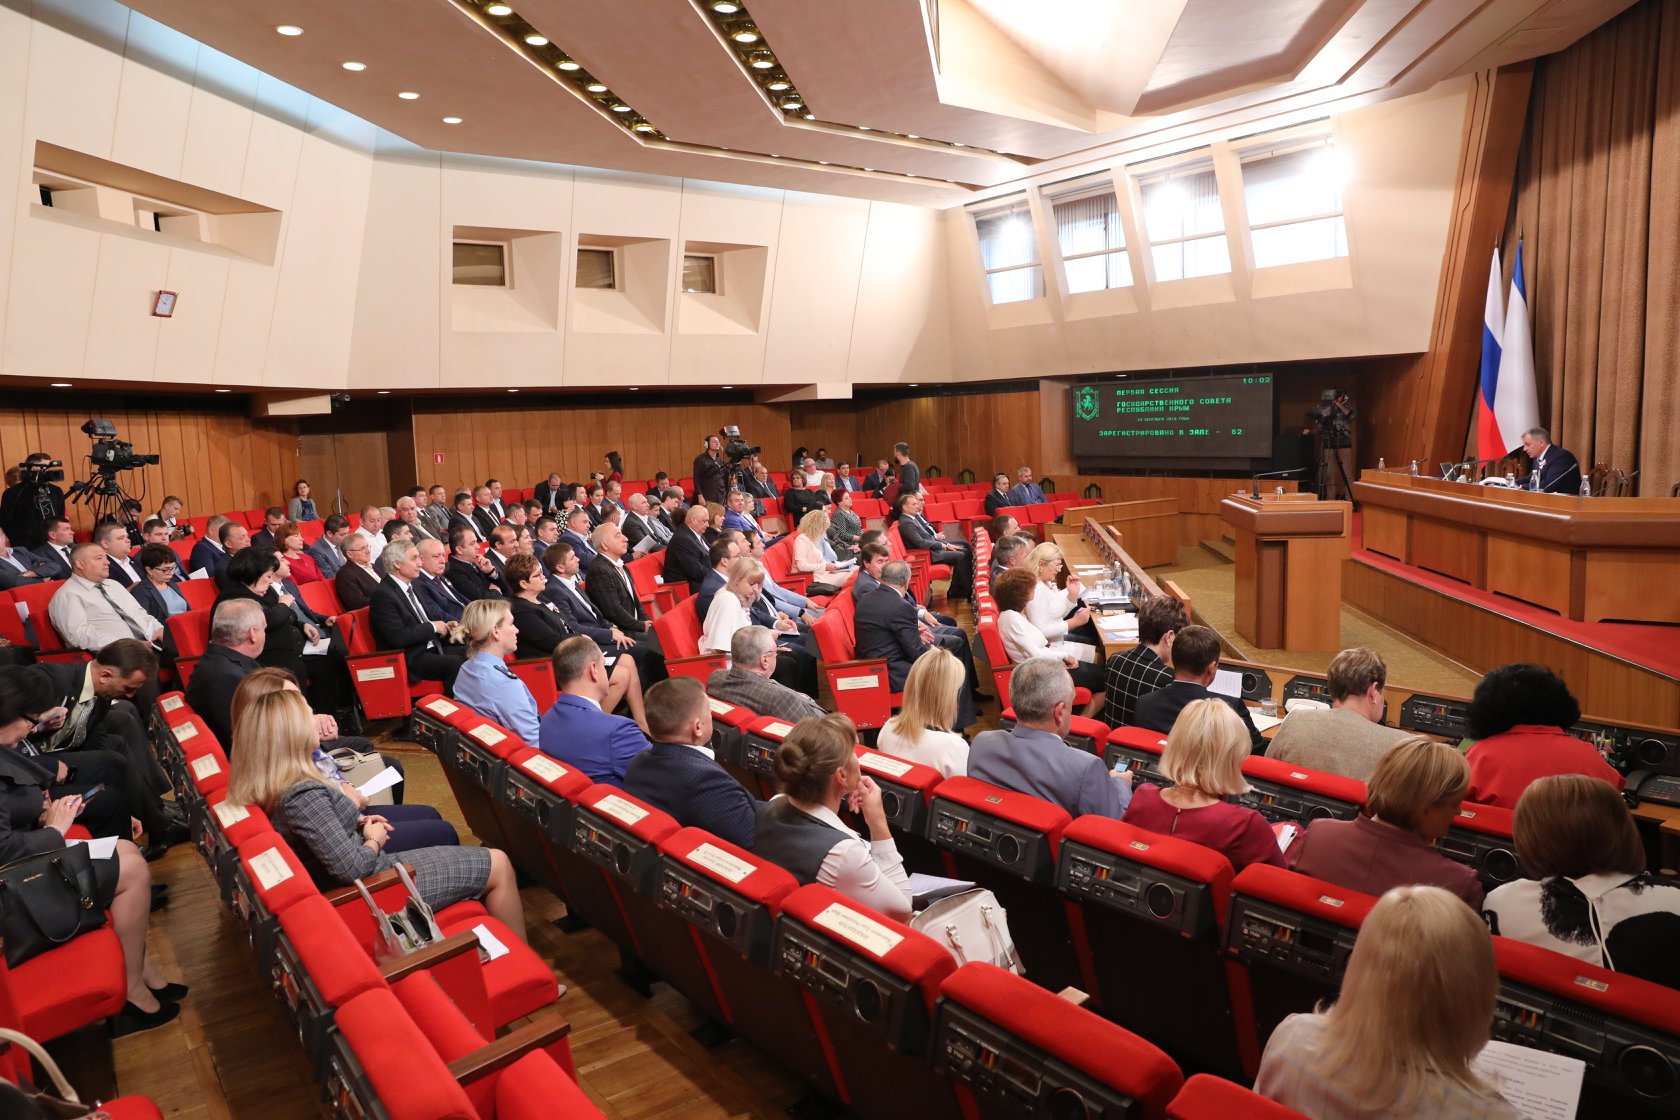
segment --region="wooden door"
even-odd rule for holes
[[[346,512],[358,512],[365,504],[390,505],[392,501],[386,434],[382,431],[365,432],[307,433],[300,436],[300,476],[309,480],[315,494],[318,510],[324,515],[336,508],[336,500],[341,494]]]

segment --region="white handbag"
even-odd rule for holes
[[[1006,912],[990,890],[978,888],[940,899],[912,917],[908,925],[932,938],[953,955],[959,965],[976,960],[985,961],[1020,975],[1026,975],[1008,928]]]

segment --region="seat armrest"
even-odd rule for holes
[[[376,895],[381,891],[397,885],[401,882],[397,868],[393,867],[363,880],[364,885],[370,894]],[[360,894],[356,886],[353,884],[323,892],[323,895],[330,904],[336,907],[350,900],[359,898]],[[410,876],[414,874],[412,867],[404,864]]]
[[[381,974],[389,984],[394,984],[417,972],[426,970],[469,951],[477,950],[479,939],[473,931],[467,930],[449,936],[413,951],[387,961],[381,968]]]
[[[450,1063],[449,1070],[459,1083],[465,1086],[503,1069],[529,1054],[546,1048],[567,1037],[570,1030],[570,1022],[556,1012],[521,1026],[481,1048]]]

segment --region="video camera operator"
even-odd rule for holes
[[[1310,416],[1316,426],[1321,448],[1321,491],[1327,500],[1351,500],[1351,483],[1354,468],[1352,447],[1353,437],[1353,422],[1358,412],[1346,391],[1332,388],[1323,391],[1320,403]]]
[[[39,547],[46,541],[46,527],[49,521],[64,517],[66,499],[65,492],[54,483],[63,480],[62,462],[38,451],[30,455],[19,465],[20,481],[0,494],[0,527],[15,546],[31,550]]]

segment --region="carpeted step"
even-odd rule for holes
[[[1202,539],[1199,543],[1202,550],[1215,556],[1226,563],[1235,563],[1235,550],[1234,541],[1224,538],[1220,539]]]

